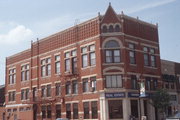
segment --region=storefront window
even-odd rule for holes
[[[109,107],[108,105],[109,111],[109,119],[122,119],[123,117],[123,111],[122,100],[110,100],[108,101]]]

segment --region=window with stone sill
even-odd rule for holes
[[[89,67],[87,66],[92,66],[96,65],[96,58],[95,49],[95,45],[93,44],[91,45],[89,45],[81,48],[82,62],[82,68]]]
[[[51,74],[51,58],[47,58],[42,60],[41,61],[41,76],[43,77],[52,75]]]
[[[118,42],[114,40],[112,40],[108,41],[105,45],[105,62],[108,63],[120,63],[121,60],[120,55],[120,47]]]
[[[27,65],[23,65],[21,68],[21,81],[24,81],[29,80],[29,64],[25,64]]]
[[[56,74],[60,74],[61,71],[60,66],[60,55],[56,55],[55,58],[55,72]]]
[[[123,83],[122,76],[120,75],[107,75],[106,78],[106,88],[122,88],[123,87]]]
[[[9,84],[15,84],[16,82],[16,68],[13,68],[9,70]]]

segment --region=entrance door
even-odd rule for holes
[[[138,100],[131,100],[131,116],[135,118],[138,118]]]
[[[109,100],[108,103],[109,115],[109,119],[123,119],[123,113],[122,100]]]

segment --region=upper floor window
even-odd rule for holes
[[[113,25],[110,25],[109,28],[109,32],[114,32],[114,30]]]
[[[121,26],[117,25],[115,27],[115,32],[120,32],[120,27]]]
[[[88,78],[84,78],[86,79],[83,79],[83,92],[89,92],[89,85]]]
[[[16,82],[16,70],[17,69],[13,68],[9,70],[9,84],[15,84]]]
[[[65,53],[65,71],[68,72],[77,73],[77,50],[75,49],[76,50],[69,51]]]
[[[147,66],[156,67],[156,62],[155,49],[153,48],[144,47],[143,49],[144,53],[144,65]]]
[[[131,75],[131,88],[134,89],[138,89],[138,85],[137,78],[135,75]]]
[[[107,75],[106,78],[106,87],[109,88],[122,88],[123,85],[121,84],[123,84],[122,80],[123,82],[122,77],[121,75]]]
[[[55,72],[56,74],[60,74],[61,70],[60,69],[60,55],[56,55],[58,56],[55,56]]]
[[[114,40],[110,40],[112,41],[108,41],[105,45],[105,57],[106,63],[119,63],[120,61],[120,48],[119,50],[120,47],[118,42]]]
[[[25,100],[29,99],[29,88],[25,89],[22,89],[21,92],[21,100]]]
[[[82,60],[82,67],[84,68],[88,66],[92,66],[96,65],[96,57],[95,50],[95,46],[93,43],[92,45],[86,46],[81,48]]]
[[[25,65],[24,64],[21,68],[21,81],[24,81],[29,80],[29,64]]]
[[[61,88],[60,83],[57,83],[55,84],[56,88],[56,96],[57,96],[61,95]]]
[[[51,95],[51,85],[44,85],[46,86],[42,86],[41,89],[41,96],[44,97],[50,97]]]
[[[8,98],[9,102],[14,101],[15,101],[15,99],[16,91],[10,91],[12,92],[8,92]]]
[[[129,54],[130,64],[136,64],[135,53],[135,45],[131,43],[129,43],[129,46],[128,46],[130,50],[129,49]]]
[[[107,31],[107,26],[105,24],[102,29],[103,33],[106,33]]]
[[[116,24],[106,24],[102,25],[102,27],[101,28],[103,33],[107,33],[110,32],[108,33],[116,32],[120,32],[121,30],[121,25],[118,23],[114,23]]]
[[[41,60],[41,75],[42,77],[51,75],[51,59],[50,58],[46,58],[46,59]]]
[[[78,94],[78,84],[77,80],[76,80],[72,82],[72,93],[74,94]]]

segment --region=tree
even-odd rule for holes
[[[153,94],[151,97],[152,101],[150,104],[154,106],[156,108],[162,113],[163,113],[163,118],[167,117],[166,116],[166,110],[167,108],[170,104],[170,95],[168,94],[166,89],[159,89],[154,93]]]

